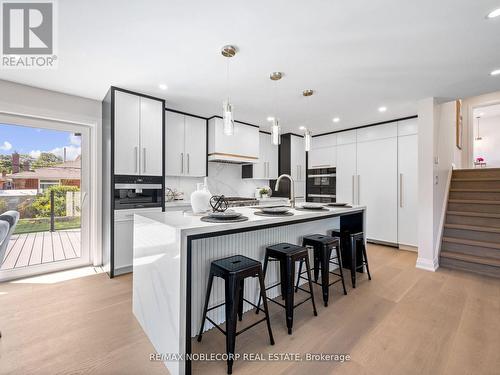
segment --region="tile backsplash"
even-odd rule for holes
[[[215,195],[220,195],[246,197],[253,197],[257,188],[264,186],[269,186],[269,180],[242,179],[241,174],[241,165],[234,164],[216,163],[210,162],[208,165],[208,187],[210,192]],[[189,200],[190,194],[196,190],[196,183],[203,183],[203,178],[181,177],[165,177],[166,187],[184,192],[184,199]]]

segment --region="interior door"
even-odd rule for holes
[[[166,175],[171,176],[184,176],[185,170],[184,166],[185,162],[184,148],[185,142],[184,134],[185,136],[185,116],[174,112],[166,111],[166,120],[165,124],[166,128],[165,134],[166,142],[165,153]]]
[[[117,90],[115,92],[115,114],[114,131],[115,135],[114,154],[114,173],[120,175],[138,175],[140,171],[139,168],[139,158],[140,122],[140,96],[125,93]]]
[[[397,202],[397,188],[398,184],[397,179],[397,137],[392,137],[383,139],[361,142],[357,143],[357,180],[359,199],[359,204],[367,207],[367,222],[366,227],[368,239],[391,243],[398,243],[397,232],[398,221],[397,216],[398,209]]]
[[[337,145],[337,155],[336,178],[336,200],[337,202],[357,204],[355,191],[356,167],[356,143],[349,144]]]
[[[206,120],[190,116],[185,116],[185,174],[194,177],[202,177],[206,176],[206,169],[207,153],[206,144],[207,146],[206,137]]]
[[[141,148],[140,153],[140,175],[158,176],[162,176],[162,158],[157,156],[162,155],[163,149],[162,145],[163,143],[162,135],[163,117],[164,110],[162,101],[140,97],[140,144]]]
[[[418,142],[417,135],[411,135],[407,136],[402,136],[398,138],[398,166],[399,170],[398,181],[398,242],[404,245],[417,246],[418,242],[417,232],[418,198]]]

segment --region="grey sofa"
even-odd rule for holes
[[[6,237],[3,241],[0,241],[0,264],[3,262],[8,245],[11,236],[14,231],[16,226],[19,219],[19,212],[15,211],[8,211],[0,215],[0,222],[5,229],[5,222],[8,226],[8,231]]]

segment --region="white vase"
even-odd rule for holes
[[[190,198],[191,202],[191,206],[194,213],[203,213],[208,211],[210,207],[210,201],[211,195],[206,185],[207,184],[199,183],[197,185],[197,190],[192,193]]]

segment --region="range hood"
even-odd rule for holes
[[[258,162],[258,158],[247,156],[234,154],[218,153],[213,153],[208,155],[208,161],[211,162],[223,163],[236,164],[250,164]]]
[[[209,119],[208,126],[208,162],[240,164],[251,164],[258,163],[259,159],[259,128],[251,125],[235,122],[234,131],[233,135],[225,135],[223,129],[223,123],[221,118],[216,117]]]

